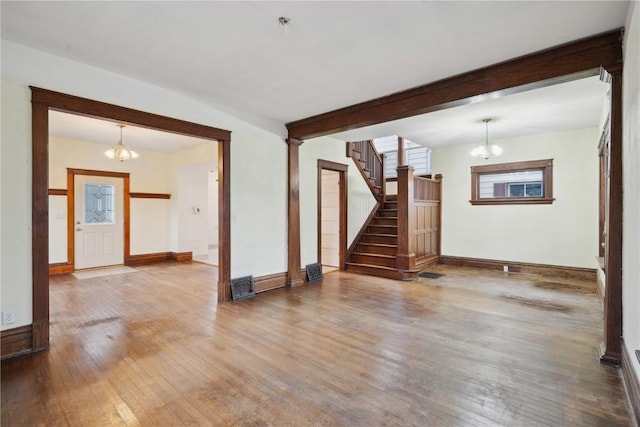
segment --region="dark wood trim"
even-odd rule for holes
[[[473,258],[442,255],[440,258],[440,264],[491,270],[503,271],[503,266],[508,266],[510,273],[522,273],[533,274],[552,277],[573,279],[589,281],[593,281],[594,286],[593,291],[596,292],[596,269],[551,265],[510,261]]]
[[[48,195],[51,196],[67,196],[67,189],[51,189],[51,187],[48,191]]]
[[[299,194],[300,190],[299,183],[299,147],[303,144],[302,140],[290,138],[286,140],[288,147],[288,250],[288,266],[287,285],[291,287],[302,285],[305,277],[300,274],[301,259],[300,238],[300,207]]]
[[[471,166],[471,198],[469,202],[473,205],[496,205],[519,204],[552,204],[555,199],[553,197],[553,159],[542,160],[515,162],[486,165]],[[532,197],[480,198],[478,193],[480,176],[486,174],[510,173],[529,170],[542,170],[543,174],[543,197]]]
[[[33,351],[33,347],[32,346],[33,342],[32,325],[26,325],[2,331],[0,335],[1,347],[1,358],[4,359],[29,353]]]
[[[48,161],[48,143],[49,113],[47,105],[32,102],[32,326],[32,344],[31,348],[35,351],[46,349],[49,344],[49,234],[48,212],[49,208],[48,183],[49,168]]]
[[[476,102],[484,98],[495,98],[590,76],[597,75],[601,66],[622,63],[622,45],[623,29],[618,29],[540,51],[400,92],[322,114],[287,123],[289,137],[304,139],[332,134],[343,131],[390,121]]]
[[[608,67],[607,71],[611,76],[611,92],[610,96],[611,108],[610,114],[609,187],[609,196],[607,202],[607,230],[605,256],[606,271],[606,280],[604,310],[605,314],[604,329],[604,352],[601,357],[601,362],[608,364],[618,365],[621,360],[622,314],[622,247],[623,231],[622,227],[623,217],[623,158],[622,95],[622,65],[614,67]]]
[[[330,161],[318,159],[317,182],[317,244],[318,262],[322,264],[321,253],[321,235],[322,205],[321,201],[322,197],[322,170],[328,170],[333,171],[339,174],[339,269],[344,271],[345,267],[347,246],[348,194],[348,165]]]
[[[126,179],[130,177],[130,173],[117,172],[111,171],[95,170],[83,169],[71,168],[67,168],[68,173],[72,173],[74,175],[100,176],[104,177],[121,178]],[[69,191],[73,191],[73,189],[66,189]]]
[[[192,261],[192,252],[170,252],[170,260],[178,262],[183,262]]]
[[[48,234],[48,150],[49,128],[48,115],[49,109],[94,117],[175,133],[218,141],[219,153],[219,259],[218,298],[225,301],[230,299],[230,199],[230,150],[231,132],[220,129],[92,100],[30,86],[32,95],[32,273],[33,350],[47,349],[49,342],[49,301]],[[67,194],[68,205],[71,197]]]
[[[155,193],[133,192],[129,192],[129,197],[132,198],[153,199],[169,199],[171,198],[171,194],[163,193]]]
[[[74,270],[74,264],[72,263],[58,263],[54,264],[50,264],[49,267],[49,276],[53,275],[66,274],[72,273]]]
[[[74,266],[75,248],[75,240],[74,236],[75,220],[75,175],[67,169],[67,190],[68,188],[67,197],[67,263]]]
[[[622,350],[621,355],[621,366],[622,376],[624,383],[628,400],[632,410],[632,414],[635,419],[636,425],[640,424],[640,380],[633,367],[633,360],[623,340],[621,340],[621,346]],[[638,354],[637,349],[635,354]]]
[[[287,285],[287,273],[285,272],[262,276],[254,278],[254,282],[255,292],[259,293],[274,289],[286,287]]]
[[[225,130],[146,112],[57,92],[32,86],[32,102],[39,104],[46,105],[55,110],[73,113],[80,115],[105,119],[120,123],[132,125],[184,135],[213,140],[230,140],[230,131]]]
[[[67,255],[67,265],[75,266],[75,175],[92,176],[96,176],[120,179],[123,179],[123,194],[122,198],[123,204],[123,261],[125,264],[130,255],[130,198],[128,197],[130,185],[130,174],[121,172],[67,168]]]
[[[129,266],[146,265],[160,262],[173,261],[181,262],[192,261],[192,252],[160,252],[156,253],[140,254],[131,255],[125,259],[125,265]]]
[[[171,252],[160,252],[158,253],[138,254],[134,255],[130,255],[125,261],[125,265],[130,266],[144,265],[167,261],[171,260]]]
[[[231,206],[230,199],[231,193],[230,189],[231,183],[231,150],[230,139],[219,140],[217,157],[218,163],[218,224],[219,228],[218,245],[218,281],[217,285],[219,302],[227,301],[231,301]]]
[[[487,199],[469,200],[470,204],[475,205],[515,205],[538,204],[551,204],[556,200],[553,198],[536,198],[531,197],[527,198],[497,198]]]

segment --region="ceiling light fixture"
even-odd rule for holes
[[[487,118],[482,120],[485,124],[485,143],[473,149],[470,154],[475,157],[481,157],[486,160],[491,157],[495,157],[499,156],[503,154],[503,150],[500,146],[493,144],[490,145],[488,139],[488,124],[491,119]]]
[[[117,126],[120,127],[120,138],[117,144],[108,150],[103,153],[111,159],[115,159],[121,161],[137,158],[138,154],[130,148],[124,145],[122,141],[122,129],[126,126],[122,124],[118,124]]]

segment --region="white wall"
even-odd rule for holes
[[[301,266],[311,263],[317,262],[317,163],[318,159],[331,161],[348,165],[348,181],[347,185],[348,193],[348,225],[347,244],[350,245],[375,205],[376,201],[364,180],[356,168],[351,158],[346,157],[346,143],[331,137],[322,137],[308,140],[300,147],[300,210],[301,232]]]
[[[2,108],[1,205],[2,230],[1,263],[1,310],[15,310],[16,324],[2,325],[2,329],[31,324],[31,122],[30,85],[225,129],[232,131],[231,152],[231,277],[253,274],[257,276],[282,272],[287,270],[286,185],[287,162],[284,140],[286,130],[283,124],[265,119],[255,120],[261,128],[233,116],[232,110],[206,103],[185,95],[140,81],[2,40],[1,52],[2,81],[1,104]]]
[[[640,5],[636,2],[630,2],[625,34],[624,49],[623,94],[623,148],[624,152],[623,175],[624,200],[623,209],[623,337],[637,377],[640,378],[640,363],[634,356],[634,351],[640,349],[640,193],[640,32]]]
[[[597,128],[557,133],[542,134],[493,142],[504,147],[505,154],[497,159],[479,160],[468,155],[473,146],[459,146],[433,149],[433,171],[443,175],[442,194],[442,255],[591,268],[596,268],[598,220],[598,154],[597,149],[599,134]],[[470,205],[470,166],[475,165],[546,159],[553,158],[553,195],[556,200],[550,205]]]

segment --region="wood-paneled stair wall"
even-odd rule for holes
[[[384,157],[377,152],[372,141],[347,142],[347,155],[353,158],[355,164],[378,202],[349,249],[345,269],[353,272],[404,280],[414,280],[422,269],[439,261],[440,229],[440,181],[414,177],[412,167],[398,167],[398,195],[387,195],[385,190]],[[432,200],[420,200],[427,195]]]

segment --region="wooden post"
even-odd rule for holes
[[[622,227],[623,214],[622,210],[623,196],[623,182],[622,169],[623,163],[622,130],[622,64],[606,68],[611,76],[610,146],[609,194],[608,201],[607,230],[605,258],[606,284],[604,302],[604,315],[605,313],[603,352],[601,356],[601,363],[617,365],[621,363],[622,311]]]
[[[299,188],[299,148],[304,141],[292,138],[286,140],[288,147],[288,260],[287,285],[291,287],[302,285],[304,281],[301,268],[300,227],[300,211]]]
[[[397,191],[398,223],[398,234],[397,238],[398,250],[396,258],[396,268],[400,271],[406,271],[415,269],[415,243],[412,235],[415,228],[415,219],[413,205],[414,169],[412,166],[398,166],[397,171],[398,187]]]
[[[397,166],[404,166],[406,161],[405,157],[404,146],[404,138],[399,136],[398,138],[397,157]]]

